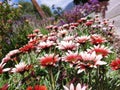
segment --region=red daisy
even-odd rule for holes
[[[32,86],[28,86],[26,90],[33,90],[33,87]]]
[[[46,54],[45,56],[40,58],[40,63],[42,66],[55,65],[55,64],[58,60],[58,55],[50,54],[51,55]]]
[[[94,23],[92,21],[88,21],[84,24],[87,26],[90,26]]]
[[[39,40],[40,39],[32,39],[27,43],[38,44]]]
[[[120,59],[117,58],[117,59],[111,62],[110,67],[111,65],[112,70],[116,70],[120,69]]]
[[[95,34],[91,36],[91,40],[90,40],[92,44],[101,44],[107,41],[106,40],[106,39],[99,35]]]
[[[27,52],[28,52],[35,48],[34,45],[35,44],[29,43],[25,45],[19,49],[20,51],[24,53]]]
[[[26,90],[47,90],[47,87],[43,85],[35,85],[34,88],[32,86],[28,86]]]
[[[34,90],[47,90],[47,87],[43,85],[42,86],[38,85],[35,85],[34,88]]]

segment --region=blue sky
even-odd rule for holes
[[[9,0],[11,1],[8,0],[11,5],[14,3],[16,3],[20,0]]]
[[[74,0],[37,0],[37,1],[39,4],[45,4],[51,8],[52,5],[55,4],[56,7],[60,7],[64,9],[67,5]],[[12,4],[13,2],[16,3],[21,0],[10,0],[10,2],[9,3]],[[24,0],[24,1],[31,1],[31,0]],[[0,0],[1,1],[1,0]],[[8,1],[9,1],[9,0]]]
[[[11,6],[13,3],[18,3],[19,0],[7,0]],[[4,1],[5,0],[0,0],[0,2]]]
[[[58,7],[58,6],[62,8],[65,8],[69,3],[73,1],[74,0],[38,0],[36,1],[40,4],[45,4],[49,6],[50,8],[54,3],[55,5],[56,6]]]

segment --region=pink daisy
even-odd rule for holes
[[[88,49],[88,52],[94,52],[95,50],[96,54],[101,54],[102,56],[106,56],[110,53],[112,53],[111,48],[113,47],[106,47],[103,45],[99,45],[95,46],[90,49]]]
[[[14,67],[11,72],[15,73],[24,72],[26,70],[27,64],[24,63],[26,62],[20,62],[19,64],[15,65],[15,69]]]
[[[78,47],[77,46],[74,42],[70,41],[60,41],[62,42],[58,43],[58,47],[57,45],[58,49],[63,50],[74,50]]]
[[[66,53],[66,55],[63,59],[64,61],[72,63],[75,63],[82,58],[81,57],[78,53],[79,52],[74,52],[68,51],[70,52]]]
[[[88,87],[84,85],[83,87],[79,82],[75,88],[73,84],[74,83],[71,83],[69,88],[65,86],[63,86],[64,88],[64,90],[86,90],[87,88]]]
[[[81,43],[79,44],[87,42],[90,38],[89,36],[79,36],[81,37],[76,37],[76,39],[75,39],[77,43]]]

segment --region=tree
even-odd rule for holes
[[[36,0],[31,0],[34,6],[42,18],[46,18],[46,16],[44,12],[37,2]]]
[[[52,15],[52,13],[50,9],[47,5],[42,4],[41,7],[43,11],[44,11],[47,16],[51,17]]]
[[[90,0],[73,0],[74,4],[77,5],[81,3],[84,4]]]
[[[33,6],[31,2],[27,2],[21,1],[19,3],[22,7],[23,14],[33,14],[31,15],[35,14],[35,11]]]

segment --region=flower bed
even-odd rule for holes
[[[107,20],[105,20],[101,22],[98,16],[96,16],[96,17],[92,19],[82,18],[76,23],[65,24],[65,25],[59,27],[51,25],[46,27],[49,33],[45,35],[41,33],[39,29],[34,30],[32,34],[28,35],[29,40],[27,44],[20,48],[9,52],[2,60],[0,64],[0,72],[1,76],[0,81],[4,80],[5,81],[0,83],[3,85],[2,90],[8,90],[6,89],[13,90],[48,90],[118,90],[120,86],[119,85],[120,80],[119,78],[118,69],[120,69],[120,59],[116,59],[116,53],[114,52],[114,48],[112,48],[109,38],[111,34],[108,34],[114,29],[112,23]],[[6,73],[7,74],[7,78],[5,78]],[[7,64],[10,64],[8,68]]]

